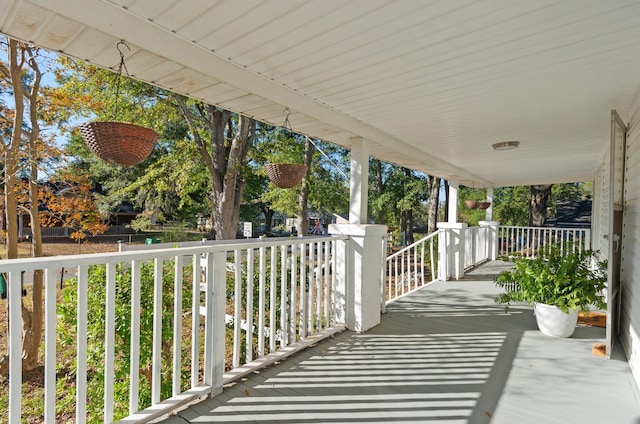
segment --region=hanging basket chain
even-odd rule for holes
[[[125,63],[125,56],[123,52],[120,47],[122,45],[126,47],[130,51],[131,49],[124,40],[120,40],[116,45],[116,49],[117,49],[120,55],[120,61],[117,74],[116,84],[115,97],[114,108],[112,116],[113,120],[115,120],[117,115],[117,110],[119,98],[120,86],[122,75],[122,70],[124,69],[126,73],[127,77],[130,77],[128,70]]]

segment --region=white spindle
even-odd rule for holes
[[[246,319],[245,338],[245,357],[246,355],[245,361],[250,363],[253,359],[253,302],[254,286],[253,282],[254,272],[254,249],[250,247],[247,251],[247,269],[246,278],[247,282],[246,284],[247,290],[246,299]]]
[[[162,353],[162,326],[163,304],[162,300],[163,294],[163,258],[154,258],[154,281],[153,318],[152,365],[152,374],[151,403],[154,405],[161,401],[161,387]]]
[[[183,281],[183,255],[176,255],[174,258],[174,289],[173,334],[173,352],[172,387],[172,396],[177,396],[181,391],[182,340],[182,303]]]
[[[140,358],[140,324],[141,302],[141,262],[135,259],[131,264],[131,326],[130,349],[130,382],[129,405],[129,413],[132,414],[138,411],[139,407],[138,398],[139,400],[139,380]]]
[[[234,329],[232,366],[235,368],[240,365],[241,318],[242,288],[242,264],[241,257],[243,252],[239,249],[235,249],[234,254],[234,259],[235,269],[234,276],[235,280],[234,289],[234,321],[233,323]]]
[[[55,269],[51,268],[47,268],[44,275],[45,295],[45,359],[45,367],[44,384],[45,392],[44,423],[55,423],[56,389],[56,286]]]
[[[105,338],[104,381],[104,418],[105,422],[109,423],[113,421],[114,398],[115,357],[115,307],[116,285],[116,264],[112,262],[108,262],[106,268],[106,299],[105,322]]]
[[[266,324],[265,322],[266,292],[265,294],[266,286],[266,247],[260,247],[259,252],[259,278],[258,321],[258,357],[263,357],[265,354],[265,328]]]
[[[270,284],[269,321],[270,330],[269,341],[269,351],[273,353],[276,349],[276,338],[277,324],[276,320],[277,296],[277,246],[270,246]],[[284,268],[284,263],[280,265]]]
[[[77,336],[76,369],[76,423],[81,424],[86,423],[87,381],[87,347],[88,291],[88,267],[85,265],[78,266],[77,289]]]
[[[197,386],[199,382],[199,369],[200,363],[199,359],[200,331],[200,282],[202,274],[201,259],[199,254],[192,254],[192,289],[191,322],[191,330],[192,334],[191,339],[191,389]]]

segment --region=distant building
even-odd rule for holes
[[[586,200],[558,201],[556,205],[556,216],[547,220],[544,226],[553,227],[576,228],[591,228],[592,204],[591,198]]]

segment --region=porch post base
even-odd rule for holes
[[[380,323],[380,307],[381,279],[382,275],[381,268],[387,262],[383,260],[384,248],[386,241],[386,226],[380,225],[344,224],[330,224],[329,233],[333,235],[341,235],[350,237],[346,250],[346,271],[344,275],[345,282],[346,316],[346,328],[359,332],[364,332]],[[335,278],[341,278],[339,272]],[[339,281],[336,286],[341,286]]]

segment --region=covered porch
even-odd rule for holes
[[[77,269],[79,288],[86,288],[89,266],[105,266],[106,303],[105,308],[104,398],[88,400],[104,403],[104,422],[114,422],[114,404],[124,399],[113,392],[114,362],[121,359],[115,340],[115,284],[118,267],[131,269],[132,311],[140,310],[140,265],[153,266],[154,319],[152,409],[186,398],[218,396],[169,418],[175,422],[250,421],[256,422],[385,421],[386,410],[397,420],[477,423],[490,422],[637,422],[640,415],[629,365],[640,382],[640,314],[638,310],[640,229],[640,97],[638,93],[640,69],[640,4],[629,0],[590,2],[411,2],[396,0],[257,2],[185,0],[0,0],[0,33],[107,68],[117,67],[114,45],[123,38],[133,47],[126,60],[132,77],[273,125],[282,125],[284,108],[290,108],[293,130],[351,149],[350,233],[339,231],[324,239],[257,242],[249,246],[236,243],[118,254],[3,262],[11,297],[9,423],[22,419],[20,355],[20,272],[43,269],[47,283],[44,422],[56,422],[55,296],[56,271],[61,266]],[[466,262],[493,258],[500,240],[491,229],[468,231],[457,219],[458,187],[484,187],[491,202],[495,187],[594,181],[593,229],[587,241],[610,260],[610,342],[621,336],[609,362],[591,355],[592,343],[605,341],[603,329],[581,328],[573,339],[550,341],[537,333],[529,311],[515,308],[507,315],[494,303],[487,267],[476,269],[487,276],[470,281]],[[371,156],[450,181],[449,221],[439,228],[437,247],[433,242],[393,269],[401,278],[390,290],[401,297],[387,306],[384,302],[383,234],[367,234],[368,163]],[[226,277],[229,258],[233,257],[234,291],[241,289],[242,275],[259,275],[260,306],[267,304],[278,316],[241,317],[242,304],[234,312],[233,368],[241,366],[241,333],[256,322],[258,358],[292,346],[303,338],[348,328],[369,333],[344,332],[262,372],[223,390]],[[185,268],[194,276],[206,273],[205,299],[188,306],[192,318],[204,307],[208,322],[202,330],[194,318],[191,363],[196,364],[187,385],[181,378],[182,355],[178,342],[174,347],[171,397],[161,395],[160,377],[162,278],[175,278],[176,299],[186,286],[197,300],[201,281],[182,276]],[[87,302],[81,295],[78,301],[78,362],[76,422],[86,421],[86,348]],[[416,280],[415,270],[424,250],[436,265],[421,275],[421,284],[440,280],[409,296],[404,290]],[[129,414],[139,414],[137,359],[132,355]],[[481,255],[465,250],[467,234],[494,234]],[[290,305],[266,292],[264,281],[290,295]],[[282,274],[265,275],[268,262],[281,264]],[[380,325],[365,314],[387,308]],[[519,142],[517,150],[499,151],[502,143]],[[130,351],[140,353],[140,339],[131,337]],[[181,340],[180,325],[173,325],[174,340]],[[175,271],[162,271],[163,263],[173,261]],[[523,237],[516,235],[508,245],[519,247]],[[487,224],[497,226],[488,208]],[[318,263],[309,274],[305,261]],[[174,316],[184,312],[176,300]],[[323,273],[330,261],[334,274]],[[140,330],[134,313],[131,327]],[[363,292],[370,308],[362,308]]]
[[[520,424],[539,423],[639,423],[640,405],[636,387],[628,365],[619,348],[610,360],[592,354],[592,345],[605,341],[605,329],[581,325],[571,339],[556,339],[542,335],[537,329],[531,307],[514,307],[508,312],[492,301],[497,292],[491,278],[510,264],[493,260],[468,272],[463,280],[434,283],[388,305],[379,325],[364,334],[345,331],[269,368],[257,371],[239,381],[227,384],[219,396],[194,404],[161,422],[169,424],[238,422],[242,423],[411,422]]]

